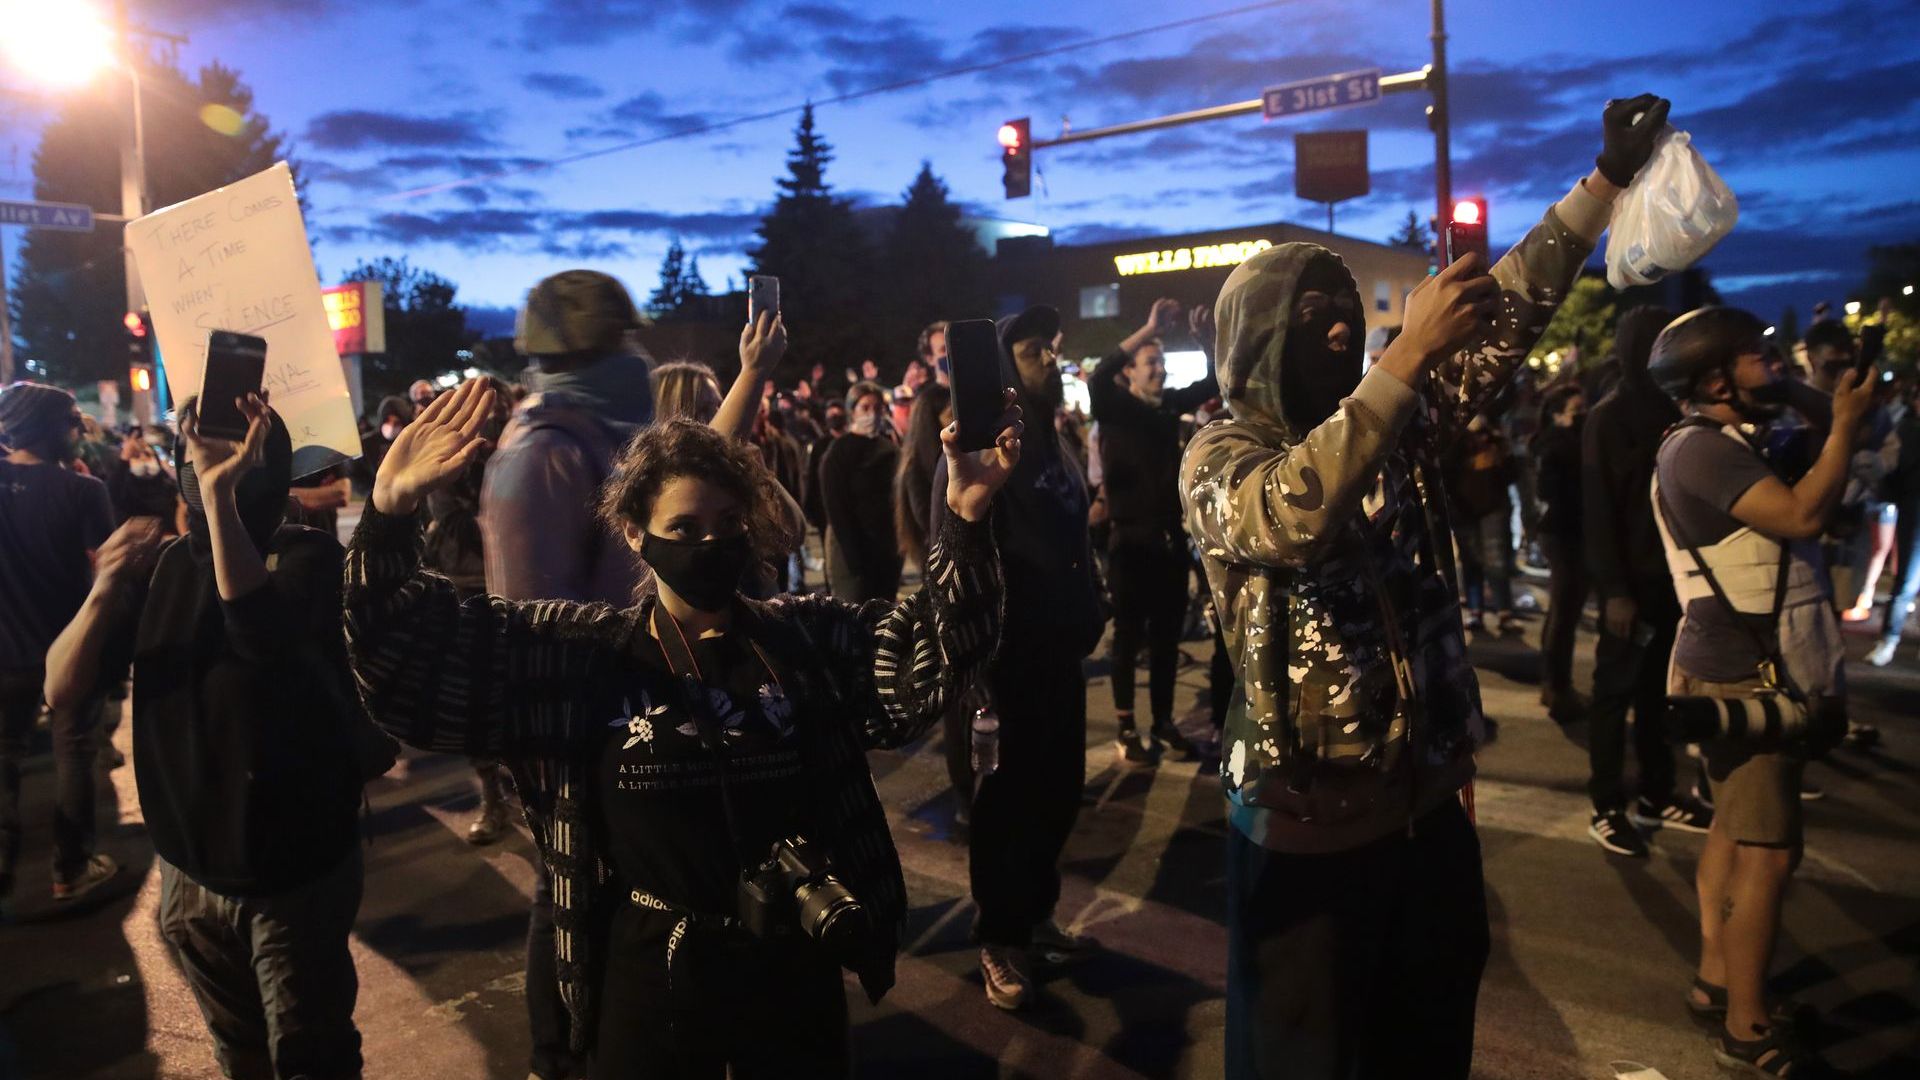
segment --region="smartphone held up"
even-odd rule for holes
[[[1006,407],[1003,396],[1005,381],[1002,374],[996,325],[991,319],[972,319],[950,322],[947,333],[948,356],[954,415],[958,428],[957,449],[970,452],[991,448],[1003,429],[1000,422]]]
[[[209,334],[205,370],[196,408],[198,428],[201,433],[218,438],[240,440],[246,437],[248,422],[238,405],[239,399],[262,390],[267,343],[261,337],[214,329]]]

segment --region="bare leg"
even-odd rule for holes
[[[1701,952],[1697,975],[1701,981],[1716,986],[1726,986],[1727,963],[1724,951],[1724,931],[1736,846],[1716,819],[1709,831],[1696,874],[1696,886],[1700,904]],[[1696,988],[1691,994],[1698,1004],[1707,1004],[1707,998]]]
[[[1729,1006],[1725,1028],[1734,1038],[1750,1040],[1769,1027],[1765,983],[1778,928],[1781,904],[1792,863],[1791,853],[1783,848],[1736,845],[1733,854],[1733,870],[1729,886],[1731,909],[1723,925],[1722,951],[1725,959]]]

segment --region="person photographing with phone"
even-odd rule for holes
[[[939,721],[949,696],[972,682],[999,640],[1000,578],[989,519],[994,497],[1022,457],[1022,424],[1007,395],[991,447],[966,454],[944,433],[948,519],[928,554],[928,584],[908,600],[859,606],[816,595],[749,602],[738,591],[754,559],[789,550],[791,525],[768,474],[740,441],[689,420],[652,425],[627,444],[602,495],[603,518],[653,570],[653,580],[631,606],[460,598],[449,581],[420,567],[420,504],[485,449],[479,434],[492,392],[474,381],[432,404],[389,450],[347,560],[347,640],[364,698],[376,722],[418,748],[484,754],[513,764],[554,900],[556,982],[569,1014],[573,1052],[591,1056],[593,1077],[826,1076],[848,1073],[847,1016],[840,969],[852,970],[875,1001],[889,988],[906,896],[898,859],[863,751],[903,745]]]
[[[1462,256],[1409,294],[1402,332],[1363,375],[1364,304],[1342,260],[1316,244],[1288,243],[1258,253],[1231,273],[1216,303],[1218,376],[1231,420],[1207,425],[1188,444],[1180,475],[1185,522],[1200,551],[1239,684],[1229,707],[1221,769],[1229,804],[1226,1076],[1234,1078],[1466,1078],[1471,1066],[1476,997],[1490,942],[1478,838],[1463,802],[1485,727],[1456,594],[1440,458],[1526,359],[1606,227],[1612,201],[1649,160],[1669,103],[1648,95],[1607,104],[1598,164],[1489,270],[1477,253]]]
[[[361,901],[363,873],[357,818],[364,780],[391,765],[393,743],[367,726],[354,694],[339,621],[342,547],[320,531],[283,524],[294,455],[288,429],[256,386],[224,410],[242,419],[240,440],[215,437],[201,428],[195,400],[180,415],[180,487],[188,508],[189,534],[162,545],[156,519],[132,518],[104,544],[92,593],[48,653],[46,696],[60,708],[84,699],[105,673],[132,669],[133,756],[140,801],[160,872],[159,929],[204,1015],[224,1074],[236,1077],[359,1076],[361,1039],[352,1019],[358,981],[347,941]]]

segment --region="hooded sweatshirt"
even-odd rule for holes
[[[1666,429],[1683,418],[1677,405],[1648,377],[1647,366],[1653,342],[1669,320],[1665,311],[1643,307],[1624,314],[1616,327],[1615,352],[1620,359],[1621,377],[1614,389],[1593,405],[1583,429],[1581,457],[1583,516],[1586,527],[1586,560],[1592,584],[1602,599],[1629,596],[1662,609],[1678,610],[1649,496],[1656,455]]]
[[[1264,251],[1234,270],[1216,303],[1218,373],[1232,419],[1202,428],[1183,455],[1181,493],[1189,531],[1198,544],[1238,681],[1227,718],[1222,774],[1234,826],[1254,842],[1282,852],[1317,853],[1352,849],[1399,829],[1457,792],[1473,775],[1473,751],[1485,735],[1477,683],[1468,660],[1454,585],[1438,456],[1512,374],[1547,325],[1606,223],[1606,205],[1578,186],[1491,270],[1502,289],[1493,323],[1464,349],[1436,364],[1417,391],[1376,365],[1322,422],[1304,431],[1288,419],[1281,386],[1304,381],[1284,374],[1283,357],[1299,279],[1312,261],[1339,259],[1316,245],[1290,243]],[[1395,654],[1407,659],[1406,693],[1396,677]],[[1364,338],[1364,326],[1353,325],[1353,348]]]
[[[181,464],[181,488],[189,509],[190,532],[161,551],[134,632],[108,664],[114,671],[130,651],[133,674],[132,715],[135,771],[144,817],[157,854],[215,893],[233,896],[272,895],[311,881],[334,868],[355,842],[361,785],[355,729],[365,726],[351,682],[341,618],[342,549],[338,541],[315,530],[280,524],[286,504],[291,452],[286,429],[276,415],[264,465],[242,478],[236,498],[250,539],[266,556],[268,583],[232,601],[218,594],[207,523],[192,465]]]

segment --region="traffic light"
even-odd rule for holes
[[[1021,118],[1004,123],[999,129],[998,141],[1002,148],[1003,184],[1006,198],[1010,199],[1030,196],[1031,189],[1032,163],[1032,149],[1029,118]]]
[[[1488,265],[1489,247],[1486,198],[1479,196],[1455,200],[1446,234],[1446,262],[1450,264],[1471,252],[1481,253],[1483,269]]]

